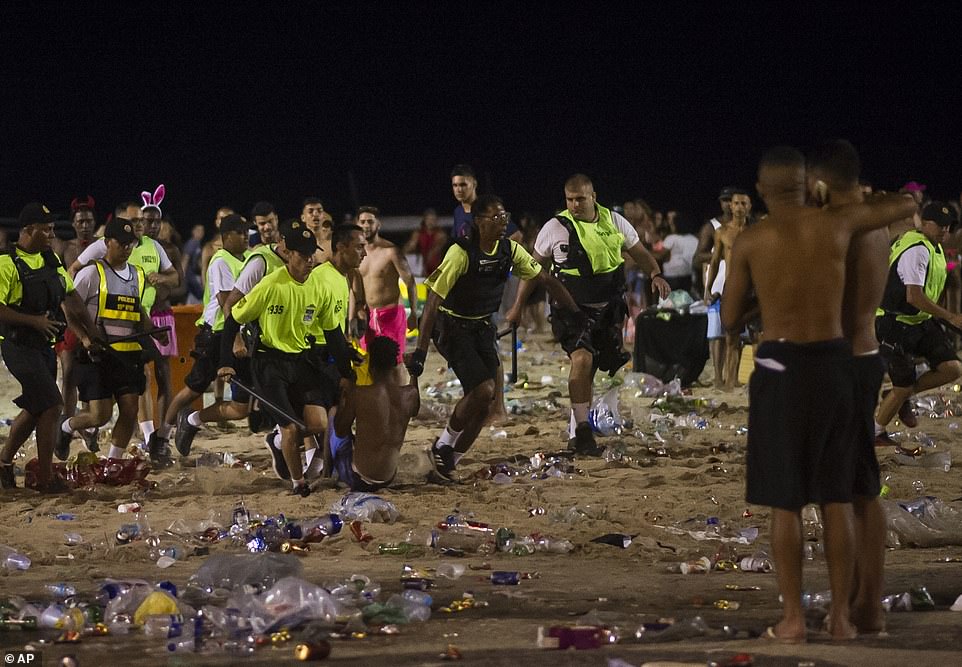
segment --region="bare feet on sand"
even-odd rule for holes
[[[783,620],[775,626],[769,626],[761,636],[763,640],[781,643],[792,644],[797,644],[806,642],[806,629],[803,621],[799,624],[789,624]]]

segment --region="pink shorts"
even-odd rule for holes
[[[158,340],[151,338],[160,355],[167,357],[174,357],[178,356],[178,349],[174,317],[172,309],[167,310],[151,312],[151,321],[155,328],[165,327],[169,327],[168,338],[168,344],[162,345]]]
[[[367,345],[376,336],[385,336],[398,343],[398,363],[402,362],[402,356],[405,350],[407,326],[407,312],[403,305],[397,304],[393,306],[371,309],[367,330],[361,342],[362,349],[367,350]]]

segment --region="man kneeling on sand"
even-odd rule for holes
[[[397,470],[398,456],[410,419],[419,413],[420,402],[416,376],[412,375],[408,386],[399,386],[394,371],[397,365],[398,346],[395,341],[384,336],[376,336],[368,347],[372,384],[364,386],[347,383],[341,395],[330,440],[334,469],[337,478],[355,491],[373,492],[387,486],[393,481]]]

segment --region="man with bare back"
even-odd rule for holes
[[[766,638],[786,642],[802,642],[807,636],[801,601],[802,569],[801,509],[808,503],[820,503],[825,525],[825,549],[833,602],[827,629],[835,640],[853,639],[857,631],[849,619],[855,545],[853,508],[856,449],[851,424],[856,395],[851,346],[846,339],[841,317],[845,287],[847,256],[852,235],[882,227],[911,213],[914,203],[896,195],[868,204],[851,204],[839,209],[806,207],[805,159],[797,150],[781,146],[766,153],[759,166],[757,188],[770,213],[765,220],[745,230],[734,242],[720,314],[728,332],[740,332],[748,313],[750,289],[755,289],[764,326],[749,389],[749,427],[746,463],[746,501],[772,508],[772,548],[784,614],[780,622],[766,631]]]
[[[398,361],[401,361],[405,346],[406,332],[417,328],[417,296],[416,283],[405,256],[396,245],[379,236],[380,224],[378,208],[371,206],[363,206],[358,209],[357,224],[362,230],[367,242],[367,254],[361,262],[359,270],[363,283],[364,300],[368,311],[368,326],[360,345],[366,350],[375,336],[386,336],[398,345]],[[409,309],[406,317],[404,307],[400,302],[399,279],[404,281],[408,293]],[[359,308],[363,308],[363,304],[358,304]]]
[[[721,293],[713,291],[722,261],[727,266],[730,262],[732,248],[735,240],[745,228],[751,208],[751,198],[745,190],[732,189],[729,205],[730,216],[714,233],[714,241],[705,290],[705,302],[712,305],[716,309],[720,308]],[[740,332],[724,334],[724,350],[719,356],[722,360],[722,377],[715,377],[715,387],[730,391],[735,387],[740,359]],[[724,278],[719,286],[723,289]],[[718,366],[716,363],[716,375]]]
[[[347,383],[341,394],[331,439],[331,451],[335,473],[340,481],[348,485],[352,491],[373,492],[389,485],[396,475],[399,451],[402,445],[410,419],[419,412],[420,402],[416,376],[412,374],[408,386],[399,386],[396,378],[399,352],[397,342],[385,336],[373,336],[368,346],[372,384],[364,386]]]
[[[849,599],[852,607],[850,619],[859,632],[877,632],[884,629],[884,610],[881,604],[885,554],[886,523],[879,499],[881,486],[878,460],[875,452],[874,415],[885,370],[875,330],[875,312],[882,299],[888,275],[889,235],[887,229],[879,228],[853,236],[846,259],[846,278],[842,309],[842,325],[845,337],[852,346],[854,358],[855,390],[854,432],[855,455],[853,504],[856,542],[854,587]],[[808,158],[807,180],[809,193],[816,205],[842,214],[849,205],[861,205],[865,196],[859,184],[860,159],[853,146],[848,141],[836,140],[818,145]]]

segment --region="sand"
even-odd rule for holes
[[[470,569],[456,582],[438,580],[431,620],[400,626],[398,634],[334,641],[329,663],[367,665],[438,664],[449,643],[457,647],[465,664],[603,664],[616,657],[633,666],[660,659],[700,664],[749,652],[757,665],[847,665],[962,664],[962,615],[947,610],[962,590],[962,563],[933,561],[962,556],[962,546],[888,550],[886,593],[902,593],[914,586],[926,586],[938,606],[935,611],[888,614],[888,634],[837,645],[816,632],[805,645],[780,645],[749,637],[780,618],[775,574],[722,571],[685,575],[669,571],[674,564],[731,549],[739,556],[769,549],[769,510],[744,503],[744,461],[747,400],[744,388],[727,393],[696,385],[691,396],[714,402],[714,408],[699,408],[707,428],[672,428],[656,435],[651,398],[635,397],[636,389],[621,390],[621,413],[634,419],[634,427],[603,441],[625,452],[629,460],[580,459],[569,478],[517,476],[505,485],[472,476],[491,464],[562,450],[566,408],[512,416],[510,423],[485,430],[459,467],[465,483],[446,487],[424,482],[428,467],[425,451],[443,425],[447,405],[436,393],[458,389],[443,386],[451,377],[437,353],[431,353],[422,382],[423,411],[409,430],[396,483],[378,495],[394,503],[402,516],[395,524],[364,523],[374,540],[367,544],[355,542],[347,530],[316,545],[302,559],[306,579],[324,585],[361,573],[382,584],[382,599],[402,589],[399,580],[404,563],[426,570],[452,558],[378,555],[377,543],[401,541],[410,529],[430,527],[456,510],[493,526],[569,539],[576,546],[571,554],[495,555],[459,558],[466,567],[539,573],[513,587],[491,585],[487,569]],[[212,511],[228,513],[239,498],[251,511],[305,518],[325,513],[345,492],[322,484],[308,499],[288,496],[286,484],[273,477],[262,438],[240,425],[231,430],[207,428],[198,436],[190,459],[148,477],[156,486],[144,494],[133,487],[98,487],[58,497],[43,497],[23,488],[0,495],[0,542],[25,551],[34,562],[27,572],[0,572],[0,594],[43,599],[43,584],[66,581],[88,595],[104,577],[170,580],[182,588],[205,559],[191,556],[162,571],[149,557],[143,541],[117,547],[112,535],[131,516],[116,512],[119,504],[137,499],[155,530],[175,520],[199,521]],[[66,654],[74,654],[82,665],[217,664],[292,664],[294,643],[259,649],[252,658],[166,653],[163,642],[139,634],[84,638],[81,644],[35,644],[43,634],[0,630],[0,648],[11,651],[33,641],[49,666]],[[556,391],[565,407],[565,357],[543,337],[528,336],[518,364],[534,388],[511,389],[507,399],[544,402]],[[575,623],[587,613],[591,620],[617,625],[625,636],[622,642],[595,650],[558,652],[536,648],[538,627]],[[915,498],[917,489],[948,502],[960,497],[959,473],[899,465],[889,451],[879,453],[893,498]],[[689,620],[698,615],[713,629],[733,628],[741,638],[702,637],[664,644],[638,644],[630,638],[639,624],[665,618]],[[923,414],[918,429],[962,461],[955,416],[935,420]],[[716,518],[722,535],[756,527],[759,537],[749,546],[691,536],[710,527]],[[805,591],[818,592],[828,589],[824,558],[805,561]],[[252,468],[197,467],[195,460],[206,452],[229,453]],[[438,610],[468,591],[488,605],[450,614]],[[13,416],[17,386],[3,368],[0,373],[5,418]],[[626,549],[589,541],[612,532],[636,536]],[[80,532],[86,544],[75,547],[64,546],[64,532]],[[211,553],[237,552],[224,542],[212,546]],[[721,600],[739,603],[739,609],[716,608]],[[73,521],[56,520],[57,513],[74,513]],[[755,590],[727,591],[726,585],[759,588]],[[951,388],[945,397],[960,400]]]

